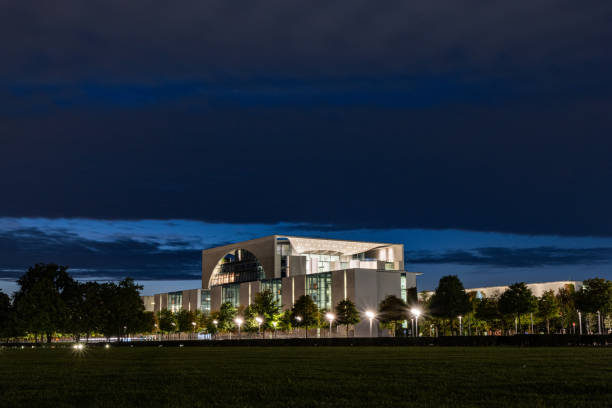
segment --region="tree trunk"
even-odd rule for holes
[[[47,339],[47,343],[51,343],[52,335],[51,333],[47,333],[46,335]]]

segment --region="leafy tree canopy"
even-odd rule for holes
[[[430,303],[430,313],[436,317],[453,319],[460,315],[463,315],[471,311],[472,308],[469,301],[469,298],[465,291],[462,283],[456,275],[449,275],[441,278],[435,292],[432,296]]]

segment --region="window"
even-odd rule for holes
[[[228,284],[222,286],[222,303],[229,302],[235,307],[239,307],[239,300],[240,284]]]
[[[272,279],[268,280],[261,280],[261,291],[270,290],[274,296],[274,300],[276,301],[278,305],[281,305],[281,297],[282,279]]]
[[[171,312],[175,313],[179,311],[182,307],[182,299],[183,295],[182,291],[177,291],[179,292],[172,292],[168,293],[168,308]]]
[[[209,314],[211,311],[211,302],[210,291],[208,290],[203,290],[201,291],[200,308],[201,312],[205,314]]]
[[[331,310],[332,307],[331,302],[331,273],[327,272],[323,273],[308,275],[306,277],[306,295],[309,295],[317,305],[319,309]]]

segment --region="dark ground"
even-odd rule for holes
[[[132,406],[304,407],[323,406],[345,407],[450,406],[552,406],[612,406],[612,348],[574,347],[570,348],[452,347],[315,347],[129,348],[110,347],[75,351],[71,349],[4,349],[0,351],[0,406],[50,406],[109,407]]]

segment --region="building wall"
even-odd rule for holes
[[[195,311],[199,309],[200,295],[200,289],[193,289],[189,290],[184,290],[183,293],[182,305],[182,309],[190,311]]]
[[[154,309],[155,313],[159,313],[160,311],[168,308],[168,297],[167,293],[163,293],[159,294],[155,294],[154,297]]]
[[[146,311],[154,312],[154,296],[141,296],[141,298],[143,302],[145,310]]]
[[[275,266],[275,250],[276,236],[269,236],[256,239],[214,248],[209,249],[202,251],[202,289],[209,289],[210,280],[214,269],[218,262],[229,252],[238,249],[243,249],[247,250],[255,255],[264,269],[265,277],[269,279],[275,277],[277,272]]]
[[[545,291],[552,290],[556,294],[560,288],[566,287],[568,285],[574,285],[575,290],[579,290],[583,286],[582,281],[556,281],[554,282],[530,283],[526,285],[532,292],[534,296],[540,297]],[[491,286],[493,287],[471,288],[466,289],[466,292],[475,291],[480,292],[483,296],[490,297],[504,292],[510,286]]]
[[[239,301],[240,306],[247,306],[253,303],[254,298],[256,294],[260,291],[260,287],[261,285],[259,281],[252,282],[245,282],[240,284],[240,288]]]
[[[220,310],[221,302],[221,286],[215,286],[210,289],[211,291],[211,312],[214,311],[218,311]]]

